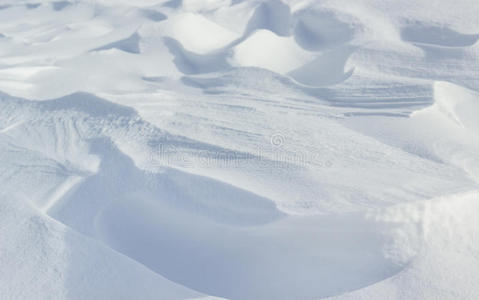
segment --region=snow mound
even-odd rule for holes
[[[284,74],[299,67],[309,61],[313,59],[313,55],[304,50],[295,43],[292,37],[281,37],[276,35],[272,32],[267,30],[257,30],[244,41],[233,48],[233,54],[232,58],[236,65],[241,66],[249,66],[260,67]]]
[[[445,82],[436,82],[434,86],[435,96],[436,101],[434,107],[447,116],[460,126],[468,129],[474,132],[479,126],[479,121],[476,116],[476,112],[479,111],[479,94],[466,88]]]

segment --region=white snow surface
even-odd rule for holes
[[[0,0],[0,299],[285,299],[479,299],[479,28],[479,5],[476,0],[267,0],[70,0],[64,1]]]

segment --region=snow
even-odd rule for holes
[[[311,0],[126,0],[24,1],[4,0],[0,8],[0,296],[7,299],[432,299],[479,299],[479,237],[478,233],[479,167],[479,6],[472,0],[447,1]]]

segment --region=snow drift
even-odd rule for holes
[[[479,6],[473,1],[411,1],[207,0],[153,0],[131,1],[91,0],[34,2],[6,0],[0,7],[0,295],[8,299],[54,298],[59,299],[324,299],[478,299],[478,274],[477,199],[479,195],[479,20]]]

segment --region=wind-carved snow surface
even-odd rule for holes
[[[5,299],[411,299],[479,299],[479,253],[479,6],[476,1],[280,0],[146,0],[4,1],[0,5],[0,298]]]

